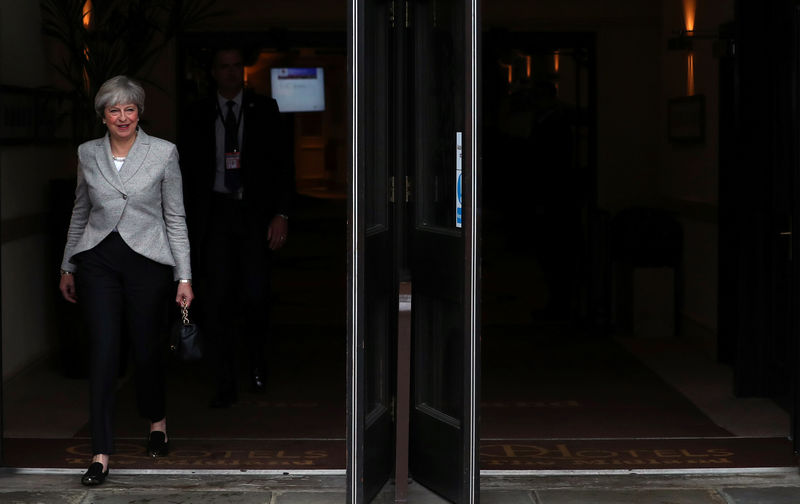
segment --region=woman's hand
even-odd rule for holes
[[[194,298],[193,290],[190,283],[179,282],[178,285],[177,292],[175,300],[179,306],[183,306],[184,301],[187,308],[191,305],[191,303]]]
[[[59,285],[59,288],[65,300],[72,303],[77,303],[74,274],[64,274],[62,273]]]

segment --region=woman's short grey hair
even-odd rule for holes
[[[132,103],[136,105],[140,114],[144,111],[145,92],[142,86],[136,81],[124,75],[120,75],[111,78],[102,84],[96,95],[94,105],[98,117],[102,117],[106,107],[119,104],[125,104]]]

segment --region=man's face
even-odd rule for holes
[[[224,94],[236,94],[243,86],[243,82],[244,68],[242,54],[236,50],[225,50],[217,53],[215,57],[211,72],[219,91]]]

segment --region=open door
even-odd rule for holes
[[[411,400],[410,469],[411,477],[454,502],[478,502],[478,327],[478,128],[478,0],[416,0],[403,3],[389,0],[349,0],[349,52],[351,129],[348,270],[348,503],[367,503],[378,493],[391,474],[394,450],[394,425],[393,410],[398,299],[398,243],[407,243],[412,287],[413,390]],[[410,229],[402,241],[395,232],[394,193],[408,201]],[[401,171],[405,184],[395,184],[393,160],[407,160]],[[395,41],[407,41],[403,47],[395,47]]]
[[[415,0],[407,4],[410,80],[412,164],[408,185],[410,189],[409,253],[412,282],[412,375],[410,451],[410,474],[413,479],[453,502],[477,502],[478,494],[479,291],[478,150],[478,0]]]
[[[391,101],[390,84],[392,75],[391,40],[391,0],[350,0],[349,48],[351,132],[348,261],[348,435],[347,486],[349,503],[368,503],[386,482],[393,468],[394,436],[395,355],[398,299],[393,219],[394,215],[390,194],[392,144],[390,139]]]
[[[800,0],[782,0],[766,4],[748,0],[738,0],[733,57],[724,75],[734,78],[723,98],[726,110],[735,128],[720,128],[720,150],[727,149],[720,171],[720,278],[726,280],[719,288],[720,338],[720,356],[734,364],[734,394],[741,397],[771,397],[792,414],[791,433],[796,453],[800,447],[800,305],[800,244],[793,234],[800,219],[800,112]],[[759,168],[754,177],[753,166]]]
[[[790,274],[789,304],[790,322],[789,326],[794,344],[794,367],[792,418],[792,428],[791,432],[795,454],[800,454],[800,272],[800,239],[792,235],[800,222],[800,142],[798,138],[800,134],[800,1],[795,0],[794,5],[792,39],[792,54],[793,68],[790,88],[793,92],[793,132],[794,136],[793,149],[790,155],[793,162],[789,162],[790,170],[790,184],[792,188],[791,202],[791,215],[789,227],[781,232],[789,242]]]

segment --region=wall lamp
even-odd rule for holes
[[[715,56],[733,56],[735,53],[735,41],[733,35],[713,32],[700,32],[693,30],[683,30],[667,40],[667,49],[673,51],[693,51],[695,48],[695,41],[705,40],[712,41],[713,52]]]
[[[716,41],[720,40],[720,36],[715,32],[700,32],[696,30],[684,30],[686,29],[680,31],[677,35],[668,39],[667,48],[671,50],[690,51],[694,49],[694,40],[712,40]]]
[[[667,45],[668,50],[691,51],[694,47],[694,31],[682,30],[679,35],[669,38]]]

